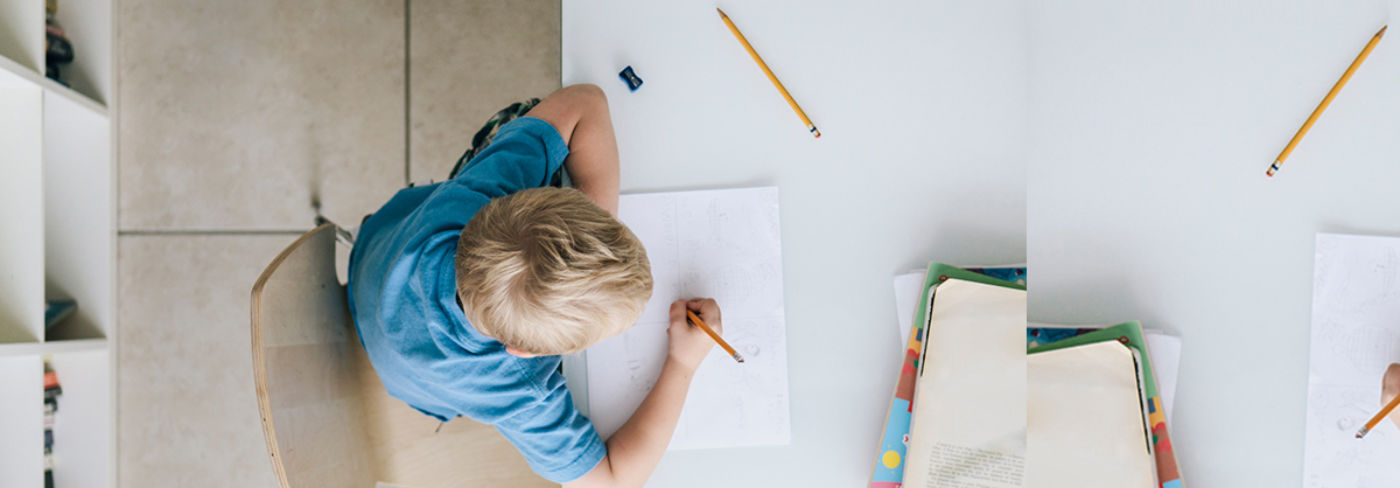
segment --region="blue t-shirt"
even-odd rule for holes
[[[569,152],[564,140],[550,124],[538,118],[522,117],[502,126],[490,145],[448,182],[403,189],[363,224],[350,258],[348,286],[350,310],[369,359],[390,394],[422,412],[444,421],[461,415],[492,425],[519,449],[536,473],[554,482],[571,481],[587,473],[605,457],[606,448],[590,421],[576,409],[559,368],[559,356],[520,358],[507,353],[503,344],[480,333],[467,321],[456,299],[455,254],[460,233],[470,218],[493,198],[548,184]]]

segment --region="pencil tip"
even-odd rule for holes
[[[1376,36],[1382,36],[1385,32],[1389,25],[1385,25],[1387,26],[1383,26],[1377,33]]]

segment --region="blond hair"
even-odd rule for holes
[[[466,317],[477,330],[507,345],[535,354],[548,355],[576,352],[628,328],[639,318],[654,286],[644,246],[628,228],[577,190],[546,187],[526,190],[492,200],[471,219],[461,233],[455,259],[457,289]]]

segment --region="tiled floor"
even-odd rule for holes
[[[543,97],[560,86],[560,13],[558,0],[502,1],[412,1],[410,8],[410,117],[412,129],[409,140],[412,181],[443,178],[470,143],[470,138],[490,115],[511,103],[533,97]]]
[[[294,236],[272,235],[260,236],[127,235],[120,238],[119,253],[120,347],[118,361],[119,400],[118,462],[121,487],[199,486],[236,488],[277,486],[264,447],[252,376],[248,307],[251,285],[263,268]]]
[[[306,229],[314,219],[311,202],[318,189],[325,213],[336,220],[357,220],[404,185],[405,121],[404,69],[405,51],[404,2],[388,0],[348,2],[332,0],[297,1],[181,2],[170,0],[118,1],[119,220],[122,230]]]
[[[559,82],[559,0],[451,2],[429,1],[178,2],[171,0],[116,0],[119,205],[118,480],[121,487],[207,486],[275,487],[256,411],[249,345],[249,289],[262,268],[313,221],[312,198],[318,196],[330,218],[353,225],[411,179],[440,178],[470,142],[470,136],[491,113],[514,100],[548,94]]]

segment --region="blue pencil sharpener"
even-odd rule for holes
[[[619,74],[619,76],[627,85],[630,91],[634,92],[643,84],[643,80],[637,76],[630,65],[624,68]]]

